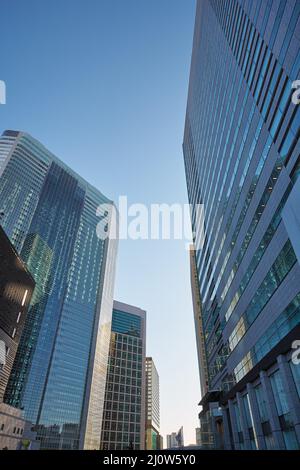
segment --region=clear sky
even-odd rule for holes
[[[1,0],[0,49],[1,53],[0,80],[5,80],[7,88],[7,104],[0,107],[0,131],[9,128],[27,131],[106,195],[117,201],[119,195],[127,195],[130,203],[186,203],[187,199],[182,150],[182,144],[196,0]],[[147,354],[153,356],[160,376],[161,390],[161,431],[164,436],[183,425],[186,444],[195,442],[195,428],[197,424],[197,403],[200,398],[189,274],[189,260],[184,241],[121,241],[119,248],[115,299],[146,309],[148,317]]]

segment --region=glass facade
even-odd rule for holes
[[[0,182],[0,204],[4,213],[2,223],[8,235],[33,275],[36,285],[4,401],[13,406],[23,408],[26,418],[35,423],[42,448],[61,448],[66,449],[89,448],[99,448],[111,321],[116,243],[108,237],[104,241],[97,237],[96,228],[100,220],[96,213],[98,206],[106,203],[111,209],[107,218],[109,230],[112,222],[113,206],[111,202],[53,155],[38,142],[27,134],[6,131],[0,141],[6,143],[8,138],[15,140],[3,164]]]
[[[145,433],[145,344],[146,322],[146,311],[118,302],[114,302],[112,318],[112,327],[110,343],[108,367],[101,438],[101,450],[109,450],[144,449]]]
[[[300,6],[299,1],[198,0],[197,7],[193,49],[183,148],[189,202],[193,207],[192,213],[197,277],[201,301],[201,313],[207,360],[209,390],[219,390],[224,404],[234,388],[245,394],[247,376],[252,381],[259,376],[261,361],[268,361],[268,368],[275,364],[280,353],[290,353],[285,341],[296,335],[299,324],[299,300],[300,268],[295,242],[300,236],[291,237],[283,215],[298,182],[299,166],[300,107],[292,102],[292,83],[299,78],[300,66],[299,38]],[[282,425],[282,441],[274,437],[266,425],[263,440],[256,439],[256,429],[250,430],[239,428],[240,438],[234,445],[239,448],[253,448],[257,446],[291,448],[300,444],[300,435],[295,426],[295,442]],[[197,225],[196,204],[204,205],[204,241],[201,250],[197,242],[203,228]],[[226,445],[230,448],[229,437],[225,435]],[[299,410],[299,401],[293,409]]]

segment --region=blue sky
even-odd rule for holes
[[[1,26],[0,33],[1,55],[0,79],[5,80],[7,88],[7,104],[0,107],[0,132],[7,128],[24,130],[30,133],[75,170],[109,197],[117,201],[119,195],[127,195],[129,203],[187,203],[187,198],[182,151],[182,143],[196,0],[25,0],[1,0]],[[200,397],[189,276],[189,260],[184,241],[124,241],[120,241],[115,295],[116,299],[145,308],[148,314],[147,353],[153,356],[160,374],[161,390],[161,430],[163,435],[176,430],[183,424],[186,444],[194,442],[197,423],[197,402]]]

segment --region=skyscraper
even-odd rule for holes
[[[146,401],[145,399],[146,407],[146,449],[149,450],[153,449],[154,450],[160,448],[160,406],[159,383],[159,376],[156,367],[152,358],[150,357],[146,357]]]
[[[146,337],[146,312],[139,308],[119,302],[114,301],[107,377],[101,439],[101,450],[144,449],[145,445],[145,359]]]
[[[176,433],[177,432],[174,432],[166,436],[167,448],[168,449],[175,448],[177,446]]]
[[[169,435],[166,436],[167,442],[167,448],[169,449],[179,447],[184,447],[183,427],[182,427],[177,431],[179,432],[173,432]]]
[[[5,397],[6,403],[24,410],[25,418],[36,424],[42,448],[87,449],[99,449],[110,334],[116,253],[116,241],[109,237],[99,236],[95,229],[103,226],[109,236],[115,222],[112,203],[28,134],[15,131],[5,131],[0,140],[0,208],[3,213],[2,224],[7,234],[34,278],[36,286],[31,302]]]
[[[300,107],[293,99],[295,80],[299,78],[300,60],[300,1],[200,0],[197,5],[193,50],[183,149],[189,198],[191,205],[204,204],[204,246],[195,253],[208,371],[208,391],[201,401],[201,416],[210,420],[215,446],[230,449],[295,449],[300,447],[300,368],[294,360],[293,341],[300,338],[300,268],[299,241],[300,167],[299,148]],[[197,236],[202,228],[197,225],[194,208],[192,215],[193,229]]]

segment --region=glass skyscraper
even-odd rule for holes
[[[101,440],[101,450],[120,450],[133,449],[137,450],[145,448],[145,359],[146,337],[146,312],[137,307],[114,301],[113,308],[111,337],[109,355],[109,361],[105,395],[105,400]]]
[[[105,229],[108,235],[116,223],[114,208],[109,200],[69,168],[32,137],[23,132],[5,131],[0,140],[0,207],[2,214],[2,226],[34,278],[36,284],[4,400],[12,406],[24,409],[25,418],[35,423],[42,448],[79,449],[99,449],[111,323],[116,251],[116,242],[110,236],[99,238],[95,230],[101,219],[106,223]]]
[[[295,0],[198,0],[183,148],[189,200],[192,205],[204,204],[204,247],[198,245],[201,228],[197,223],[195,208],[192,214],[192,223],[195,234],[196,266],[201,304],[201,318],[205,341],[206,356],[204,362],[208,369],[208,392],[202,397],[200,418],[205,424],[209,418],[216,447],[230,449],[296,449],[300,447],[300,367],[294,359],[293,341],[300,338],[300,225],[299,218],[300,196],[300,143],[299,139],[300,107],[293,98],[295,81],[300,78],[300,2]]]

